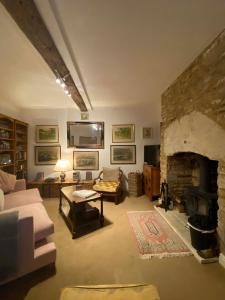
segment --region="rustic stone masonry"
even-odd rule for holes
[[[168,180],[169,176],[168,158],[177,153],[182,153],[190,152],[199,154],[218,161],[218,175],[217,179],[218,191],[218,202],[219,206],[218,217],[218,233],[220,240],[220,251],[225,254],[225,30],[216,37],[216,38],[172,84],[162,95],[162,113],[161,136],[161,152],[160,156],[161,160],[160,164],[161,168],[161,181]]]
[[[218,192],[218,202],[219,206],[218,217],[218,226],[217,230],[221,240],[221,250],[224,254],[225,252],[225,162],[221,162],[219,163],[218,172],[218,187],[219,185]]]

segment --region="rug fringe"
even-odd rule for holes
[[[152,254],[145,254],[141,255],[140,253],[140,258],[143,259],[150,259],[154,257],[160,258],[160,259],[172,257],[179,257],[190,256],[194,255],[190,252],[185,252],[183,253],[168,253]]]

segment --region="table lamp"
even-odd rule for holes
[[[64,172],[72,170],[70,163],[68,160],[58,160],[55,166],[54,170],[57,171],[61,172],[60,176],[61,180],[61,182],[64,182],[65,181],[66,173]]]

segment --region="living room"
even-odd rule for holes
[[[4,5],[5,1],[0,4],[1,34],[4,43],[1,47],[1,106],[0,113],[28,124],[27,175],[27,183],[31,183],[41,173],[44,177],[61,176],[55,170],[55,164],[37,162],[36,151],[44,146],[60,147],[60,159],[67,159],[70,164],[70,171],[66,171],[66,179],[73,179],[73,172],[79,174],[81,181],[86,179],[87,171],[91,171],[91,177],[96,178],[104,167],[112,168],[119,167],[123,171],[124,181],[124,197],[118,205],[111,201],[103,201],[105,222],[104,226],[73,239],[59,211],[59,197],[43,197],[43,204],[54,225],[54,233],[50,237],[50,241],[54,242],[56,247],[56,256],[55,265],[46,266],[6,284],[0,286],[0,296],[4,299],[60,299],[60,294],[64,288],[73,285],[150,284],[156,287],[161,299],[223,299],[225,289],[223,284],[225,277],[223,256],[224,252],[224,172],[224,73],[224,5],[223,1],[196,1],[192,6],[184,1],[170,3],[142,1],[137,5],[136,1],[128,0],[123,2],[111,3],[84,1],[67,2],[36,0],[35,3],[79,91],[87,110],[80,108],[77,100],[64,94],[63,90],[56,82],[57,77],[10,15]],[[219,163],[217,182],[219,199],[218,233],[220,245],[217,262],[201,265],[194,256],[190,256],[140,259],[138,247],[128,219],[128,212],[153,210],[157,202],[144,194],[138,197],[128,195],[129,186],[127,182],[129,173],[142,173],[145,160],[144,155],[144,145],[161,145],[161,184],[165,179],[179,194],[180,190],[172,175],[175,173],[173,159],[179,153],[197,153]],[[93,148],[83,147],[68,147],[68,122],[100,122],[104,125],[103,146]],[[76,152],[93,152],[99,157],[95,168],[76,168],[75,158]],[[37,126],[54,126],[57,130],[58,138],[55,143],[40,143],[37,139]],[[134,150],[131,162],[115,164],[112,149],[121,144]],[[113,130],[118,125],[133,128],[134,138],[129,142],[118,143],[113,141]],[[192,178],[198,171],[190,163]],[[148,137],[143,136],[143,128],[151,130]],[[184,182],[184,169],[177,176]],[[100,210],[100,202],[96,201],[93,205]]]

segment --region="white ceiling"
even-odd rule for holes
[[[225,0],[219,0],[112,0],[34,0],[38,8],[86,103],[90,110],[89,100],[93,108],[104,107],[148,105],[156,101],[160,106],[160,95],[169,85],[217,35],[225,26]],[[55,83],[54,75],[2,6],[0,4],[0,34],[1,38],[0,55],[0,103],[10,102],[19,107],[68,107],[75,106],[72,100],[66,96]]]

